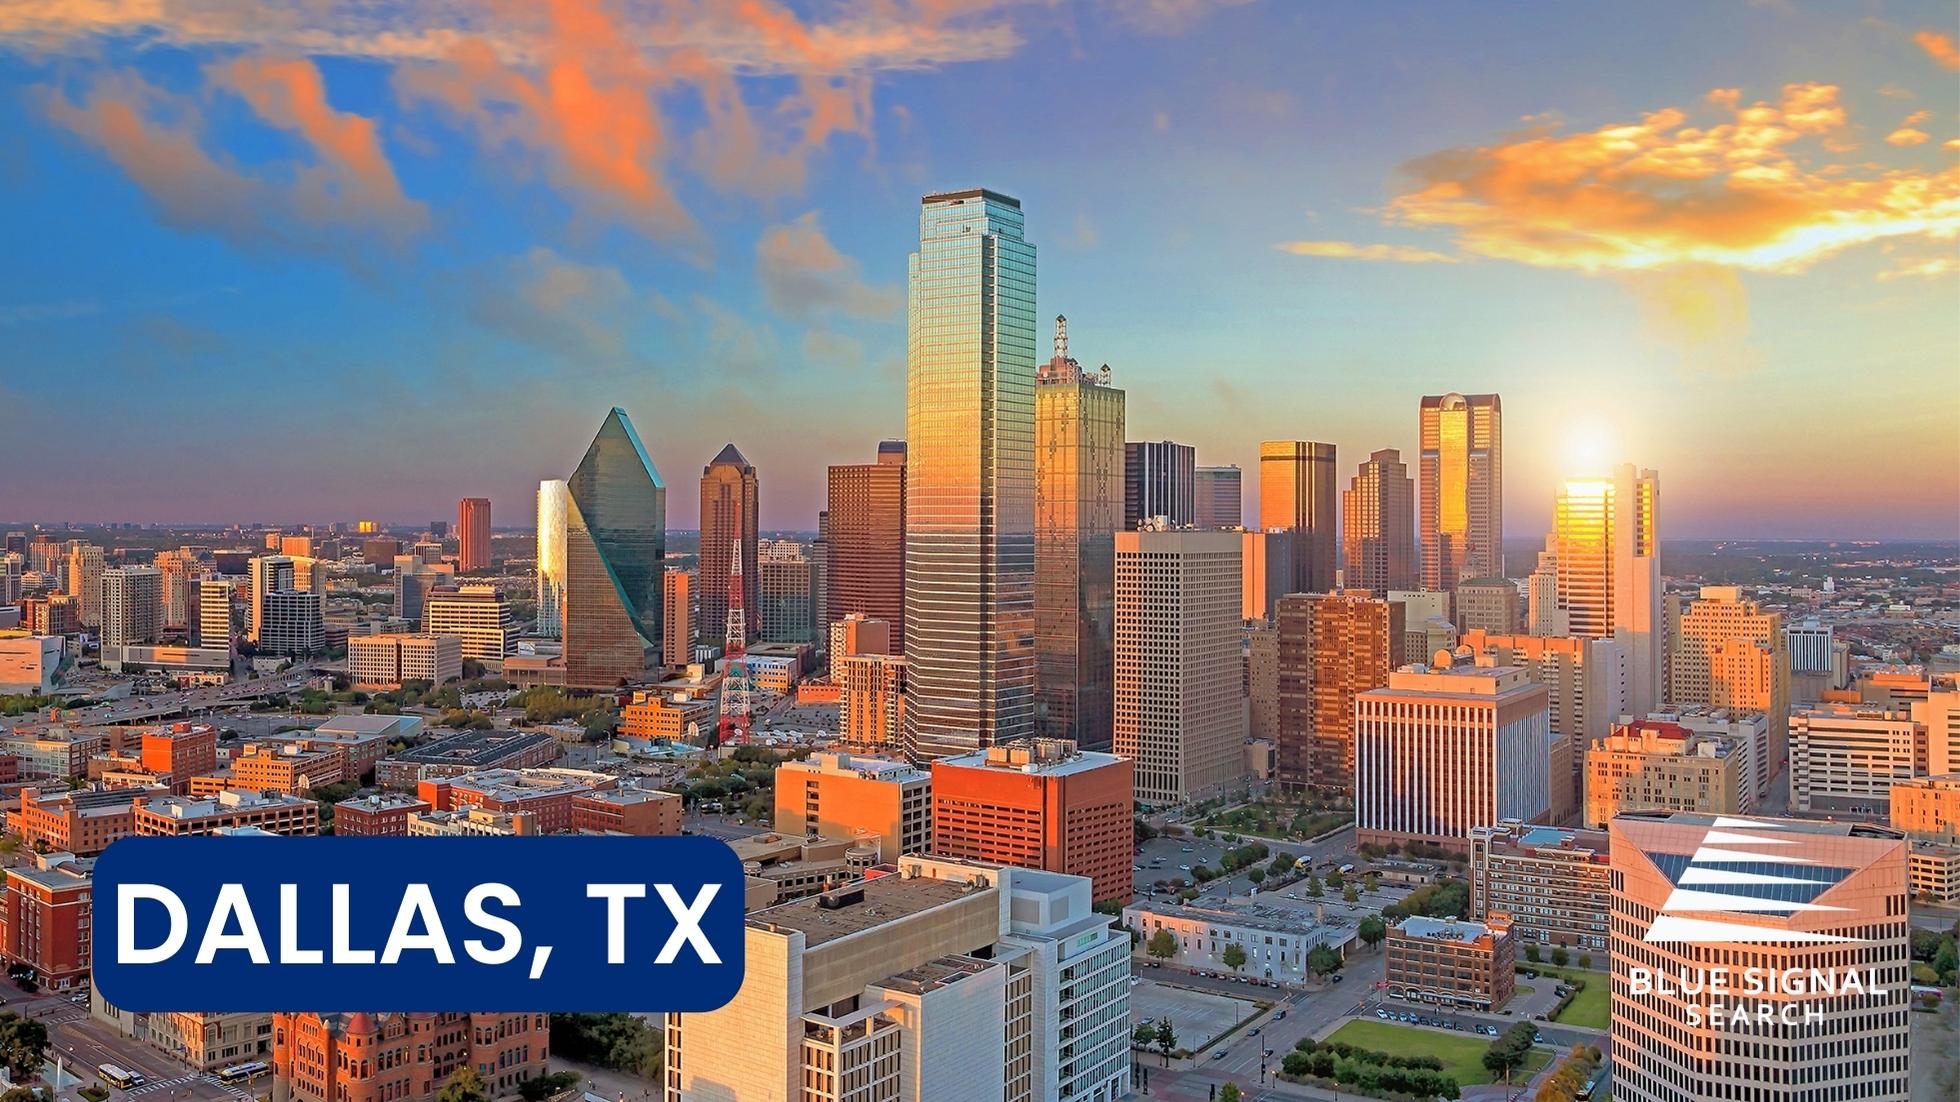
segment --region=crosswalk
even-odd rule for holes
[[[123,1092],[124,1098],[137,1098],[160,1091],[166,1091],[205,1079],[205,1075],[187,1074],[168,1079],[151,1081]]]

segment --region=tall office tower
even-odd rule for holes
[[[1549,729],[1546,690],[1520,668],[1477,665],[1465,657],[1448,667],[1408,666],[1389,675],[1386,686],[1359,694],[1353,707],[1357,842],[1379,844],[1421,842],[1467,853],[1473,829],[1510,819],[1542,823],[1549,813],[1553,739]]]
[[[1195,469],[1194,510],[1193,524],[1202,529],[1223,529],[1238,528],[1243,526],[1241,470],[1235,465],[1220,466],[1200,466]]]
[[[1163,441],[1159,442],[1128,442],[1124,444],[1124,502],[1123,529],[1134,529],[1152,517],[1167,517],[1172,527],[1187,527],[1195,522],[1195,450],[1192,446]]]
[[[1667,703],[1676,705],[1699,704],[1764,712],[1769,718],[1771,773],[1784,761],[1790,709],[1790,661],[1780,612],[1763,611],[1757,602],[1743,599],[1740,587],[1704,586],[1696,599],[1670,624]]]
[[[939,855],[1092,877],[1095,901],[1132,899],[1131,851],[1134,844],[1134,762],[1121,756],[1080,750],[1067,741],[1027,738],[960,755],[939,758],[932,763],[934,846]]]
[[[752,633],[771,641],[801,643],[818,641],[815,607],[817,576],[814,562],[807,553],[806,546],[791,540],[781,539],[767,542],[758,554],[760,623]]]
[[[101,642],[105,648],[153,642],[160,632],[162,616],[162,572],[153,566],[126,566],[106,569],[102,573],[102,609]]]
[[[856,612],[891,624],[893,653],[903,653],[905,624],[906,444],[900,440],[880,441],[874,463],[830,466],[828,473],[826,537],[829,557],[826,600],[828,621],[834,622]]]
[[[297,592],[296,567],[290,558],[283,556],[263,556],[250,559],[248,576],[249,602],[247,621],[247,638],[254,643],[258,642],[264,630],[267,607],[265,599],[270,594],[280,592]]]
[[[52,575],[58,572],[61,563],[65,562],[68,550],[66,545],[56,540],[49,534],[44,533],[35,535],[28,547],[27,553],[30,570]]]
[[[294,559],[296,589],[301,591],[320,595],[323,605],[330,586],[330,569],[326,560],[318,558],[306,557]]]
[[[720,584],[730,576],[730,552],[739,540],[743,555],[744,605],[750,610],[760,610],[758,555],[759,484],[756,470],[731,442],[704,469],[700,484],[700,533],[699,576],[713,581],[703,585],[698,604],[697,634],[703,640],[720,640],[724,637],[729,601],[726,585]],[[747,625],[745,642],[757,638],[758,623],[752,611]]]
[[[813,566],[812,600],[815,637],[820,647],[828,638],[828,626],[832,621],[829,605],[830,561],[829,523],[827,509],[818,512],[817,533],[808,550]]]
[[[732,1002],[715,1012],[666,1016],[666,1102],[787,1102],[903,1100],[934,1102],[1112,1102],[1129,1094],[1131,1083],[1128,935],[1093,913],[1085,879],[928,857],[898,858],[898,872],[750,913],[745,930],[746,980]]]
[[[1260,528],[1269,532],[1282,528],[1295,532],[1293,593],[1324,593],[1334,589],[1336,575],[1338,503],[1335,445],[1305,441],[1264,441],[1260,446]]]
[[[1560,636],[1570,634],[1569,616],[1558,606],[1556,536],[1547,536],[1547,548],[1538,553],[1534,570],[1527,578],[1525,624],[1527,633],[1535,635]]]
[[[1421,585],[1425,589],[1451,591],[1462,577],[1503,575],[1503,502],[1501,402],[1497,394],[1467,395],[1452,393],[1421,398],[1419,434]]]
[[[1242,601],[1241,617],[1246,621],[1273,620],[1275,603],[1282,597],[1294,591],[1294,556],[1299,543],[1292,531],[1241,531]]]
[[[164,550],[158,552],[152,562],[160,573],[162,627],[174,629],[187,627],[191,613],[195,578],[199,572],[195,556],[182,550]]]
[[[1277,635],[1278,742],[1276,780],[1288,789],[1351,790],[1354,779],[1354,702],[1359,694],[1388,683],[1399,658],[1406,606],[1358,591],[1329,594],[1293,594],[1278,600],[1275,616]]]
[[[98,629],[101,624],[102,574],[105,567],[103,551],[99,546],[72,541],[68,545],[66,564],[67,570],[64,592],[78,600],[82,627]]]
[[[1462,631],[1478,630],[1497,635],[1513,635],[1523,632],[1524,622],[1519,587],[1507,577],[1467,578],[1460,580],[1455,593],[1455,625]]]
[[[696,576],[693,572],[669,566],[663,573],[663,626],[661,652],[661,664],[667,667],[682,667],[692,662],[698,638],[696,634],[698,591],[695,585]]]
[[[1057,316],[1053,358],[1038,369],[1035,390],[1035,632],[1036,728],[1043,737],[1072,739],[1085,750],[1107,750],[1111,745],[1111,690],[1114,611],[1114,540],[1124,509],[1125,392],[1110,386],[1108,367],[1089,374],[1068,354],[1066,318]]]
[[[570,503],[567,482],[560,480],[542,480],[537,497],[536,581],[536,633],[549,638],[560,638],[563,633],[563,601],[567,580],[567,532]]]
[[[512,652],[515,629],[510,603],[495,585],[483,583],[465,583],[432,589],[428,594],[423,622],[425,634],[455,636],[460,642],[460,657],[468,659],[500,661]]]
[[[206,578],[196,582],[196,614],[191,629],[191,641],[194,646],[209,648],[230,648],[233,641],[233,583],[228,579]]]
[[[1344,588],[1368,590],[1378,595],[1394,590],[1412,590],[1416,584],[1415,511],[1414,483],[1396,449],[1383,449],[1372,453],[1360,467],[1343,496],[1344,526],[1343,530]]]
[[[1632,712],[1642,715],[1658,706],[1665,692],[1662,677],[1664,665],[1658,525],[1658,474],[1623,464],[1612,478],[1567,481],[1557,494],[1549,550],[1555,562],[1556,606],[1569,634],[1591,638],[1618,637],[1627,648],[1629,656],[1629,705]]]
[[[23,578],[25,571],[25,555],[13,552],[0,553],[0,605],[13,605],[20,600],[24,589]]]
[[[1628,674],[1626,650],[1616,640],[1493,634],[1476,629],[1463,633],[1460,643],[1475,659],[1525,669],[1548,693],[1548,711],[1552,738],[1564,741],[1570,766],[1568,777],[1554,777],[1551,800],[1555,823],[1563,818],[1558,813],[1582,805],[1586,747],[1595,739],[1604,738],[1618,719],[1627,713],[1626,700]],[[1461,600],[1465,591],[1460,587],[1456,596]]]
[[[1244,776],[1246,720],[1241,698],[1240,533],[1150,529],[1115,534],[1114,752],[1135,762],[1136,801],[1157,807],[1220,796]]]
[[[457,567],[460,573],[488,569],[491,564],[490,542],[491,538],[491,502],[486,497],[462,498],[459,503]]]
[[[1751,1102],[1818,1102],[1825,1099],[1904,1102],[1909,1098],[1908,1051],[1909,948],[1907,842],[1899,833],[1875,826],[1776,819],[1740,820],[1704,814],[1656,812],[1621,816],[1611,823],[1611,1035],[1615,1102],[1747,1099]]]
[[[1784,634],[1792,674],[1830,674],[1833,669],[1834,632],[1831,625],[1824,624],[1815,618],[1809,618],[1785,628]]]
[[[663,634],[662,585],[665,544],[665,488],[623,408],[612,408],[567,485],[566,584],[561,599],[564,627],[563,661],[567,686],[606,689],[642,675]]]
[[[429,521],[428,528],[428,534],[438,541],[446,539],[449,533],[447,521],[437,519]]]
[[[423,621],[428,594],[438,586],[451,584],[454,580],[454,566],[449,563],[431,563],[413,555],[397,557],[395,561],[396,593],[394,616],[419,626]]]
[[[1034,729],[1033,565],[1035,302],[1035,248],[1023,237],[1024,219],[1018,200],[989,190],[973,189],[924,196],[920,221],[920,247],[908,261],[908,441],[904,645],[907,658],[906,749],[917,757],[939,757],[1029,735]]]
[[[28,536],[26,532],[18,530],[6,532],[4,543],[0,543],[0,553],[26,555],[28,544]]]

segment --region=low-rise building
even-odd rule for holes
[[[10,826],[26,847],[68,852],[86,856],[98,854],[114,841],[134,833],[134,808],[147,797],[168,793],[168,789],[130,787],[47,792],[29,786],[19,792],[19,805],[10,818]]]
[[[1790,719],[1789,757],[1790,810],[1798,814],[1811,813],[1888,820],[1892,785],[1922,775],[1925,756],[1925,725],[1915,720],[1907,705],[1891,708],[1868,705],[1824,704],[1796,711]]]
[[[396,792],[382,792],[346,799],[335,804],[333,816],[334,832],[336,836],[404,836],[408,834],[408,821],[411,813],[432,811],[428,803],[416,797]]]
[[[573,829],[574,801],[580,795],[618,788],[617,777],[579,769],[484,769],[457,777],[425,780],[418,785],[417,795],[437,811],[455,811],[473,807],[502,812],[527,811],[535,816],[541,834]]]
[[[621,709],[620,734],[632,738],[674,741],[690,740],[715,729],[720,706],[716,700],[692,698],[686,695],[643,691],[634,693],[631,701]]]
[[[540,833],[535,813],[527,811],[509,812],[494,811],[479,807],[470,807],[455,811],[421,811],[408,813],[406,834],[411,837],[439,837],[532,836]]]
[[[263,745],[247,744],[230,762],[228,786],[247,791],[299,794],[341,783],[350,779],[346,754],[337,748],[307,749],[297,744]]]
[[[339,749],[346,755],[349,779],[368,777],[387,754],[390,744],[397,741],[408,743],[420,737],[424,726],[421,717],[410,715],[350,714],[333,717],[309,730],[289,731],[268,736],[257,741],[280,745],[294,745],[306,750]]]
[[[879,862],[876,846],[844,838],[788,836],[771,832],[733,840],[728,843],[742,862],[748,884],[744,894],[751,906],[769,906],[809,896],[857,880]]]
[[[358,690],[391,690],[400,688],[404,682],[419,681],[438,686],[461,677],[462,641],[454,635],[389,633],[370,635],[351,635],[348,640],[347,664],[352,687]]]
[[[1911,892],[1918,896],[1948,904],[1960,903],[1960,845],[1916,840],[1911,843],[1908,859]]]
[[[54,690],[64,651],[64,640],[58,635],[29,635],[15,638],[0,638],[0,694],[46,694]]]
[[[1515,946],[1508,915],[1491,911],[1482,923],[1412,916],[1388,928],[1384,949],[1388,995],[1441,1005],[1495,1011],[1504,1007],[1515,990]]]
[[[1510,915],[1512,932],[1524,942],[1604,951],[1610,940],[1611,876],[1608,833],[1596,830],[1570,830],[1511,821],[1472,830],[1469,868],[1471,885],[1469,917],[1478,920],[1496,912]]]
[[[74,780],[86,777],[89,760],[107,748],[104,737],[96,733],[54,728],[40,732],[0,731],[0,753],[19,759],[21,776],[30,779]]]
[[[902,854],[932,850],[931,773],[905,762],[833,752],[813,754],[805,760],[784,762],[775,773],[775,829],[789,835],[877,839],[882,860],[892,860]]]
[[[571,801],[571,829],[580,832],[622,834],[638,836],[666,836],[681,834],[682,796],[673,793],[638,787],[588,791],[574,795]]]
[[[1324,945],[1344,958],[1357,939],[1354,926],[1322,922],[1312,910],[1261,904],[1236,904],[1221,906],[1192,906],[1145,900],[1124,907],[1123,921],[1142,935],[1134,951],[1139,959],[1149,959],[1149,943],[1161,931],[1168,931],[1177,942],[1176,952],[1166,961],[1169,965],[1291,984],[1303,983],[1311,974],[1309,957],[1315,946]],[[1233,945],[1245,953],[1245,962],[1236,970],[1225,962],[1226,950]]]
[[[421,781],[457,776],[488,769],[516,769],[541,767],[558,758],[562,748],[558,739],[549,733],[496,730],[488,731],[468,731],[407,749],[376,764],[374,781],[383,788],[413,791]]]
[[[549,1026],[546,1014],[424,1013],[354,1013],[283,1013],[272,1015],[273,1098],[279,1102],[429,1102],[456,1070],[476,1069],[490,1098],[513,1096],[524,1081],[546,1073],[549,1050]]]
[[[256,827],[277,835],[318,835],[320,826],[319,804],[310,799],[287,795],[264,795],[256,792],[228,790],[211,797],[160,796],[137,804],[134,813],[134,834],[138,836],[172,836],[209,835],[228,827]]]
[[[58,851],[44,854],[29,853],[24,863],[6,869],[4,889],[0,889],[0,956],[8,965],[23,967],[41,988],[58,991],[85,984],[91,967],[92,921],[92,859]]]
[[[1893,782],[1890,789],[1889,806],[1891,827],[1925,840],[1960,844],[1960,774],[1943,774]]]
[[[1585,824],[1601,830],[1618,813],[1641,810],[1680,810],[1732,815],[1748,814],[1756,808],[1752,745],[1717,735],[1697,733],[1677,724],[1649,718],[1616,725],[1609,735],[1593,741],[1586,754]]]

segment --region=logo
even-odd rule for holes
[[[1702,944],[1719,943],[1853,943],[1857,938],[1799,930],[1684,916],[1679,912],[1782,915],[1815,912],[1843,912],[1844,908],[1815,903],[1818,897],[1856,870],[1821,866],[1782,847],[1798,846],[1800,840],[1774,833],[1774,826],[1746,819],[1718,817],[1693,855],[1655,854],[1650,856],[1675,886],[1642,940],[1649,942]]]

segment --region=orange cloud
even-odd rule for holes
[[[1901,261],[1889,269],[1879,273],[1877,277],[1883,283],[1907,278],[1928,279],[1960,273],[1960,258],[1946,256],[1914,260]]]
[[[1885,140],[1889,144],[1897,146],[1913,146],[1925,143],[1930,140],[1930,136],[1927,132],[1908,126],[1903,126],[1889,133]]]
[[[1920,31],[1914,35],[1914,40],[1937,64],[1950,69],[1960,69],[1960,46],[1956,46],[1955,40],[1949,35],[1928,29]]]
[[[1432,250],[1387,244],[1358,244],[1344,241],[1322,240],[1303,240],[1279,243],[1275,248],[1298,255],[1318,257],[1418,263],[1454,263],[1461,258]]]
[[[834,311],[862,318],[883,318],[897,313],[902,306],[902,297],[896,288],[871,286],[862,281],[857,261],[837,250],[824,233],[814,210],[789,223],[775,226],[764,233],[757,246],[757,275],[770,306],[780,312],[801,318]]]

